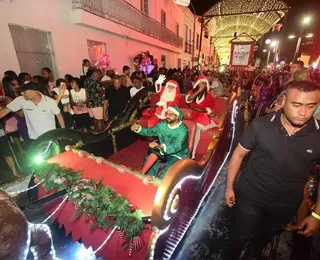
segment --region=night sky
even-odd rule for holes
[[[315,37],[310,41],[305,41],[301,48],[302,52],[310,53],[313,59],[319,55],[320,55],[320,0],[284,0],[291,8],[289,12],[285,18],[279,21],[285,25],[280,33],[275,32],[271,32],[264,36],[264,39],[268,38],[277,39],[281,41],[283,46],[281,50],[281,59],[290,61],[292,59],[296,44],[297,40],[296,39],[290,40],[286,37],[291,34],[298,34],[300,30],[300,26],[302,18],[307,15],[311,16],[312,20],[311,24],[306,27],[304,33],[314,33]],[[209,8],[218,2],[218,0],[191,0],[196,10],[197,15],[201,15],[206,12]],[[263,44],[260,48],[260,52],[264,48]]]

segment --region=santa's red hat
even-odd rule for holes
[[[208,83],[207,84],[207,90],[209,93],[210,89],[210,85],[207,79],[207,78],[202,75],[200,75],[197,79],[197,81],[196,81],[194,86],[192,87],[195,88],[202,82]]]
[[[166,88],[167,86],[171,86],[175,88],[176,88],[180,85],[175,81],[173,80],[169,80],[166,84]]]

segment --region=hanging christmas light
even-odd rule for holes
[[[231,45],[230,42],[234,37],[235,31],[238,35],[245,33],[250,36],[244,36],[238,40],[247,41],[257,40],[266,33],[288,12],[289,8],[285,2],[280,0],[249,0],[245,1],[241,0],[222,0],[213,6],[206,12],[204,16],[206,20],[210,19],[207,26],[210,32],[210,35],[215,38],[215,44],[218,54],[221,59],[226,59],[229,54],[230,56],[230,49]]]

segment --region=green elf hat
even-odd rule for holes
[[[179,108],[178,106],[174,106],[172,107],[168,107],[167,111],[168,110],[169,110],[178,116],[180,122],[183,118],[183,114]]]

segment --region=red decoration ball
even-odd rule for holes
[[[130,208],[130,213],[134,213],[136,211],[136,207],[132,206]]]
[[[104,162],[104,158],[100,157],[99,156],[96,160],[97,163],[99,164],[103,164]]]
[[[86,151],[79,151],[79,153],[78,153],[80,157],[85,157],[87,155]]]
[[[97,216],[95,215],[93,215],[91,219],[94,223],[95,222],[97,221]]]
[[[71,151],[72,150],[72,146],[71,145],[67,145],[66,147],[65,145],[65,151]]]

